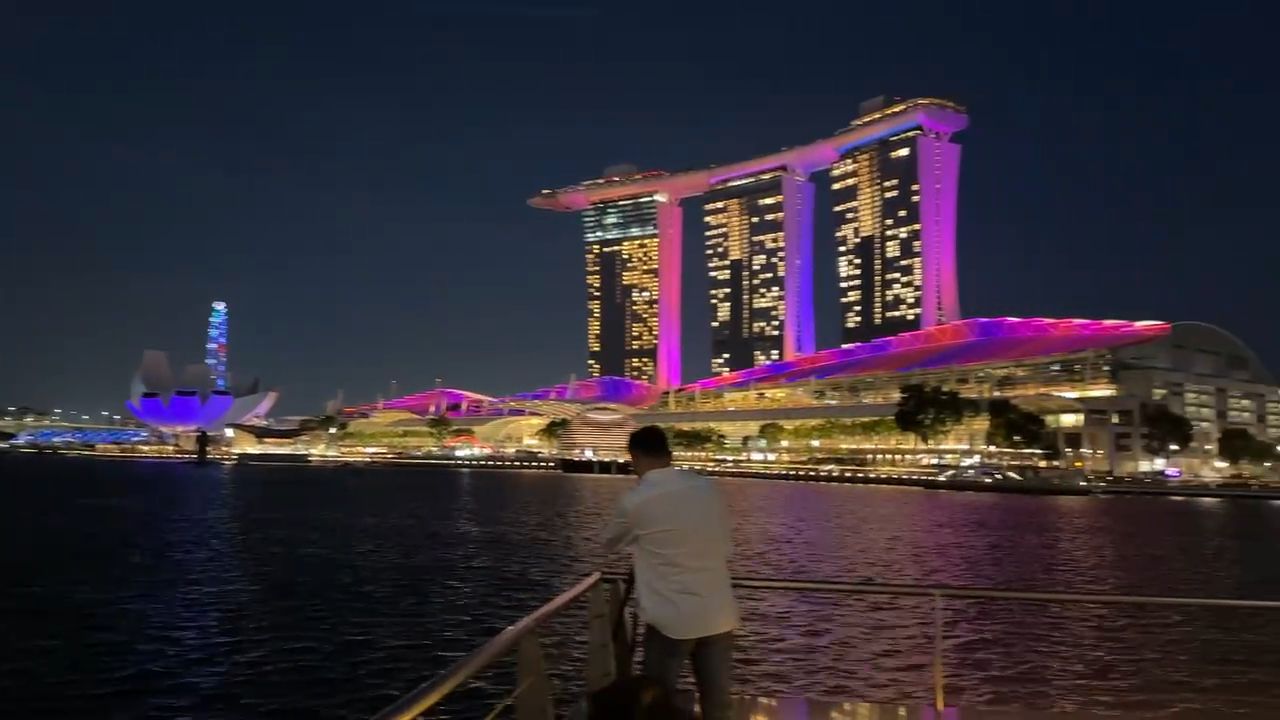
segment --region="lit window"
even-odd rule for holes
[[[909,156],[911,151],[910,147],[903,147],[893,151],[889,154],[891,158],[897,158],[902,157]]]

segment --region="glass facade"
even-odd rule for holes
[[[703,205],[704,232],[711,312],[711,367],[713,374],[722,374],[755,366],[781,359],[785,308],[785,250],[781,172],[774,171],[734,181],[709,193]]]
[[[656,203],[652,196],[591,205],[582,212],[586,255],[588,323],[588,375],[593,376],[621,376],[651,382],[655,375],[658,332],[658,276],[659,254]]]
[[[919,329],[922,315],[923,275],[920,205],[920,184],[917,141],[923,131],[917,128],[874,144],[853,149],[843,154],[830,170],[833,209],[836,215],[836,248],[843,344],[864,342],[888,335]]]

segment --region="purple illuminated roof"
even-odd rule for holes
[[[380,410],[402,410],[421,415],[436,415],[461,416],[518,415],[528,412],[528,403],[548,401],[588,404],[604,403],[642,407],[654,403],[661,392],[654,386],[645,382],[619,377],[598,377],[502,397],[493,397],[451,388],[437,388],[397,398],[380,403],[373,403],[345,409],[345,414],[357,414]]]
[[[373,403],[347,409],[347,412],[360,412],[380,409],[391,410],[402,410],[422,415],[442,415],[471,404],[480,404],[493,401],[492,397],[459,389],[447,388],[435,388],[377,403]]]
[[[606,376],[576,381],[569,384],[563,384],[526,393],[520,393],[510,396],[510,399],[526,400],[554,400],[573,401],[585,403],[612,403],[639,407],[650,404],[656,400],[660,392],[655,386],[645,382],[622,377]]]
[[[707,378],[683,387],[682,391],[725,389],[757,384],[764,385],[800,380],[918,371],[951,366],[1005,362],[1111,348],[1157,338],[1169,334],[1170,324],[1162,322],[1031,318],[973,318],[863,343],[823,351],[795,359],[776,362],[724,375]]]

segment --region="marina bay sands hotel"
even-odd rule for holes
[[[617,174],[542,193],[528,201],[535,208],[582,213],[586,248],[589,375],[626,376],[670,388],[681,386],[681,300],[683,201],[701,198],[712,313],[712,370],[716,375],[816,352],[813,283],[814,173],[829,168],[843,344],[860,342],[959,319],[955,231],[960,148],[950,137],[968,125],[964,109],[949,101],[925,98],[885,104],[883,100],[868,101],[852,124],[821,140],[732,164],[678,173],[652,172]]]

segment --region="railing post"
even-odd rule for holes
[[[632,673],[632,659],[634,654],[635,630],[627,620],[626,611],[631,588],[630,583],[626,584],[613,580],[610,584],[609,602],[610,601],[609,611],[612,624],[611,633],[614,655],[614,671],[615,679],[629,677]]]
[[[612,634],[613,630],[612,623],[613,614],[611,604],[606,598],[603,583],[598,583],[589,591],[588,602],[588,633],[586,689],[588,693],[604,688],[615,680],[615,653]]]
[[[550,686],[540,645],[537,631],[532,631],[519,642],[517,654],[517,675],[515,705],[515,717],[519,720],[554,720],[554,712]]]

